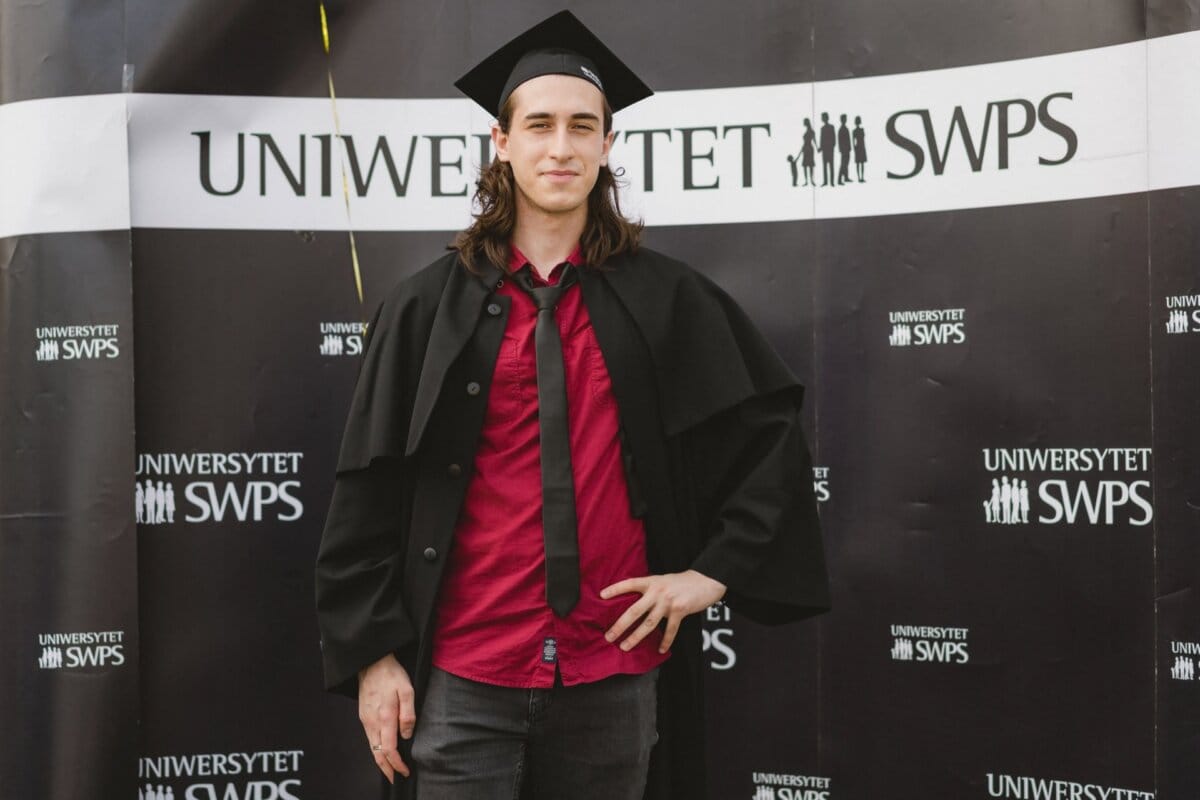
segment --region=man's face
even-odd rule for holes
[[[514,110],[507,135],[494,124],[492,135],[498,159],[511,165],[518,190],[518,209],[523,204],[545,213],[556,214],[569,213],[586,206],[588,195],[595,184],[600,166],[606,164],[614,133],[603,134],[603,99],[600,91],[588,81],[567,75],[544,75],[522,83],[512,94]]]

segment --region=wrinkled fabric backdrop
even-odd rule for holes
[[[1200,601],[1196,594],[1200,524],[1200,190],[1200,12],[1185,0],[917,1],[567,2],[659,94],[617,116],[613,162],[624,168],[626,208],[647,221],[646,244],[694,264],[740,301],[807,386],[806,421],[834,590],[834,613],[793,627],[760,628],[718,604],[705,614],[711,797],[747,800],[918,798],[1192,798],[1200,788]],[[277,800],[373,797],[381,784],[351,702],[322,693],[311,576],[366,320],[392,285],[434,259],[469,218],[469,189],[488,147],[488,119],[450,86],[479,57],[561,6],[557,3],[327,1],[328,55],[317,2],[214,0],[0,3],[0,794],[5,798]],[[806,185],[804,120],[811,121],[815,185]]]

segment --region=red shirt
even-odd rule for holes
[[[592,682],[618,673],[641,674],[664,662],[671,655],[657,653],[663,637],[661,626],[627,653],[604,639],[604,633],[641,595],[633,592],[602,600],[599,590],[622,579],[649,575],[643,521],[632,517],[618,436],[618,415],[610,380],[577,282],[563,293],[555,311],[563,346],[580,564],[580,597],[566,618],[557,617],[546,602],[535,343],[536,308],[531,298],[509,278],[495,291],[512,299],[504,337],[494,370],[478,450],[438,597],[432,656],[433,665],[461,677],[496,685],[526,688],[553,687],[556,659],[564,686]],[[509,267],[512,272],[529,262],[513,245]],[[532,270],[534,281],[547,285],[558,282],[562,271],[557,266],[547,282]],[[583,261],[578,245],[567,260],[578,266]]]

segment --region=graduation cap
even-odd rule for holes
[[[502,46],[455,82],[455,86],[496,117],[508,97],[517,86],[533,78],[549,74],[572,75],[589,81],[603,92],[613,112],[652,95],[652,90],[569,11],[564,10],[544,20]]]

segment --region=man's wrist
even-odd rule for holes
[[[688,570],[704,578],[709,582],[719,588],[719,596],[713,602],[717,601],[724,597],[727,591],[727,587],[726,584],[717,579],[693,568]]]

